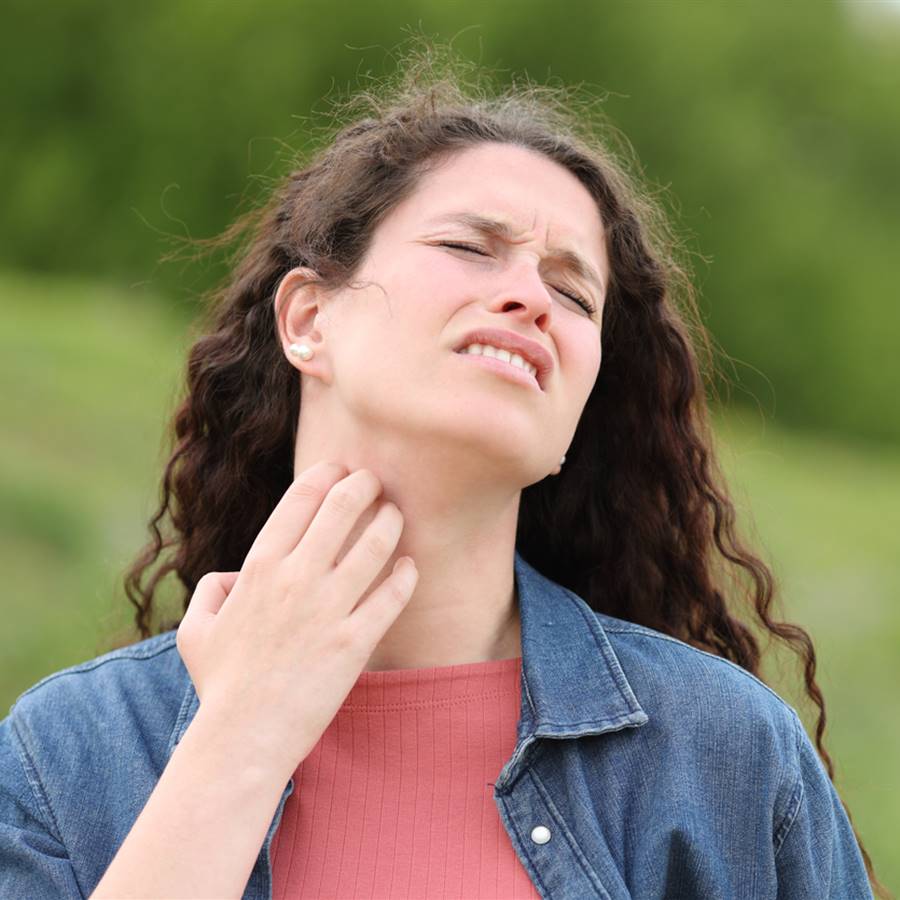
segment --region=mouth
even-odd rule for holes
[[[490,362],[497,362],[499,366],[494,366],[493,370],[499,373],[504,372],[509,368],[526,376],[520,383],[531,384],[543,392],[554,368],[553,356],[540,340],[534,340],[513,330],[488,327],[477,327],[460,338],[453,349],[458,353],[475,348],[474,356],[486,365]],[[483,350],[489,350],[487,356]]]
[[[527,371],[511,363],[498,358],[469,353],[462,351],[455,351],[455,355],[461,356],[472,364],[479,365],[486,370],[506,378],[513,382],[539,392],[544,392],[536,377]]]

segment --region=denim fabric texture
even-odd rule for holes
[[[493,791],[498,813],[517,854],[541,896],[555,900],[663,900],[777,900],[853,900],[872,897],[859,847],[833,786],[794,709],[754,676],[732,663],[647,628],[593,612],[581,598],[540,574],[516,553],[515,575],[522,625],[521,709],[515,750],[498,775]],[[198,699],[171,631],[47,676],[19,697],[0,726],[0,898],[88,898],[126,837],[198,707]],[[294,779],[288,781],[243,896],[262,899],[271,897],[270,844]]]

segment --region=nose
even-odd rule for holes
[[[549,329],[552,319],[554,303],[550,290],[543,280],[535,263],[527,259],[521,259],[516,262],[511,262],[501,277],[503,286],[496,300],[496,306],[503,312],[515,311],[521,318],[535,322],[540,329],[545,332]]]

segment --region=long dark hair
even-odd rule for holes
[[[739,606],[748,608],[764,629],[803,658],[806,692],[820,710],[814,742],[833,782],[835,769],[822,741],[826,719],[824,699],[815,679],[816,655],[810,637],[801,627],[771,618],[776,583],[771,572],[736,536],[735,512],[716,458],[703,384],[712,364],[711,340],[701,324],[688,269],[662,209],[626,166],[627,144],[611,129],[602,139],[569,90],[526,83],[491,93],[466,76],[467,65],[430,46],[409,54],[396,79],[351,96],[324,147],[277,185],[268,202],[238,218],[220,237],[200,242],[202,252],[239,245],[231,274],[212,293],[187,359],[185,395],[174,413],[159,506],[149,524],[152,538],[124,576],[139,638],[176,628],[203,573],[239,570],[254,538],[293,479],[293,455],[301,397],[298,371],[283,357],[272,302],[281,278],[300,264],[318,272],[325,291],[351,283],[379,221],[415,189],[429,168],[448,155],[490,140],[534,149],[572,172],[594,197],[606,229],[611,276],[603,312],[603,362],[571,444],[563,471],[522,490],[516,548],[537,570],[580,595],[592,608],[657,630],[725,658],[762,679],[760,646],[750,627],[732,613]],[[178,616],[152,624],[156,585],[171,571],[183,587]],[[880,896],[889,896],[874,875],[871,860],[859,840],[869,877]],[[160,526],[167,514],[171,523],[164,536]],[[739,569],[750,581],[740,588]]]

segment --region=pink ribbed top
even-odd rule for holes
[[[520,657],[462,665],[362,673],[319,742],[294,773],[294,790],[285,803],[282,819],[272,841],[273,900],[302,897],[381,900],[385,898],[539,898],[509,839],[493,799],[493,784],[515,747],[520,701]]]

